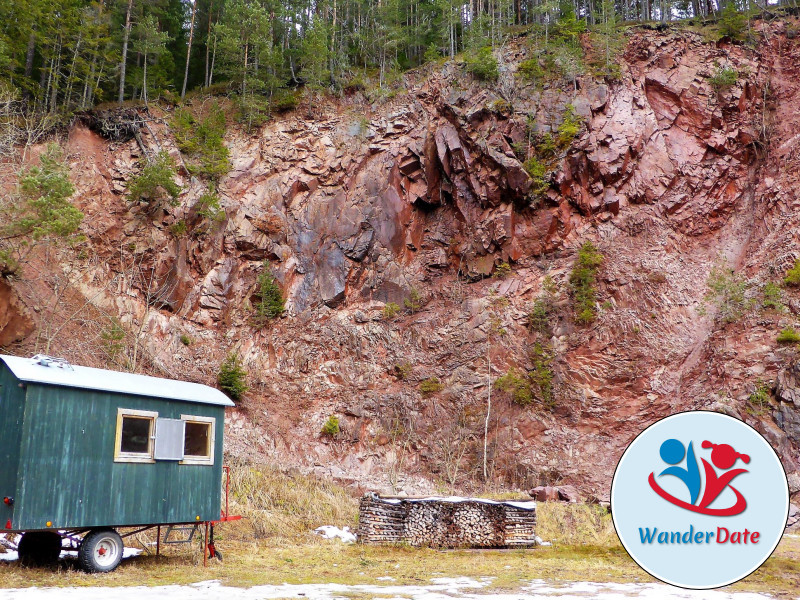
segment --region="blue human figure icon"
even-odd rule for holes
[[[660,457],[668,464],[673,465],[661,472],[659,476],[668,475],[676,476],[684,482],[688,489],[690,494],[690,503],[694,505],[699,495],[701,486],[700,470],[694,452],[692,443],[690,442],[687,451],[684,447],[683,443],[676,439],[668,439],[661,444],[660,451]],[[676,467],[686,456],[686,468]]]

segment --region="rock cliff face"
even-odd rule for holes
[[[513,71],[525,57],[524,44],[512,44],[502,53],[500,81],[488,87],[471,82],[458,63],[408,75],[404,94],[370,106],[359,94],[339,100],[318,99],[249,133],[233,126],[228,137],[232,168],[219,184],[226,221],[177,238],[170,226],[182,220],[192,228],[200,221],[194,205],[204,185],[183,171],[180,205],[152,215],[127,203],[124,182],[135,174],[142,149],[136,141],[112,142],[78,124],[69,133],[68,148],[88,242],[78,254],[65,252],[49,277],[12,283],[22,304],[0,303],[26,316],[0,321],[2,340],[18,352],[49,348],[77,362],[136,361],[154,373],[213,383],[217,367],[228,350],[239,351],[249,372],[251,391],[229,418],[230,453],[268,456],[377,489],[431,490],[437,481],[463,488],[481,472],[489,377],[533,368],[528,313],[547,276],[556,286],[550,324],[555,407],[519,406],[497,389],[493,393],[487,460],[492,480],[515,486],[568,483],[600,498],[607,494],[614,465],[626,444],[646,425],[674,411],[698,408],[727,411],[760,429],[780,452],[795,491],[799,491],[800,395],[795,350],[777,345],[776,334],[800,315],[800,293],[784,289],[782,310],[763,310],[762,287],[780,280],[800,255],[798,186],[800,155],[800,41],[785,36],[785,24],[761,25],[761,42],[755,50],[729,44],[710,44],[694,33],[635,32],[625,49],[621,81],[606,84],[585,77],[564,90],[523,86]],[[558,163],[544,198],[534,199],[532,183],[516,153],[530,138],[557,129],[569,104],[583,120],[582,128]],[[597,287],[598,318],[588,326],[575,323],[568,280],[579,245],[592,240],[604,256]],[[286,294],[288,313],[263,328],[253,327],[250,308],[265,259]],[[708,275],[723,263],[748,282],[737,318],[721,319],[717,306],[706,301]],[[181,161],[164,112],[154,109],[140,144],[150,153],[164,148]],[[71,295],[62,302],[93,317],[59,316],[41,306],[57,281],[67,280]],[[741,73],[735,84],[715,89],[709,79],[723,66]],[[319,436],[320,427],[331,414],[340,415],[343,431],[335,440]],[[114,347],[101,323],[112,315],[128,337]],[[778,381],[773,395],[758,405],[748,400],[756,388]],[[443,388],[423,395],[419,383],[436,376]],[[401,314],[387,319],[386,303],[397,303]]]

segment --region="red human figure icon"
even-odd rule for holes
[[[705,459],[701,459],[704,467],[706,484],[704,494],[699,506],[703,508],[708,507],[730,483],[737,476],[748,471],[744,469],[733,469],[718,476],[715,470]],[[705,449],[713,448],[711,458],[713,465],[722,470],[729,469],[740,459],[747,465],[750,461],[750,457],[745,454],[737,453],[733,447],[727,444],[714,444],[709,441],[703,441],[701,447]],[[737,501],[730,514],[738,514],[746,508],[746,501],[737,488],[729,487],[736,494]]]

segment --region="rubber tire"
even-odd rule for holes
[[[123,555],[124,545],[121,536],[113,529],[96,529],[91,531],[83,538],[78,553],[78,562],[81,568],[90,573],[104,573],[112,571],[119,565]]]
[[[60,535],[54,532],[46,531],[36,531],[24,533],[18,545],[18,554],[20,563],[24,566],[31,566],[36,567],[54,564],[57,562],[62,550],[62,539]]]

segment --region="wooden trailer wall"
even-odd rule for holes
[[[18,386],[19,382],[7,368],[0,362],[0,501],[5,497],[15,498],[17,483],[17,474],[19,465],[25,391]],[[7,523],[14,520],[14,506],[0,503],[0,529],[4,528]]]
[[[220,391],[196,384],[66,365],[49,358],[34,360],[0,355],[0,530],[26,531],[166,524],[217,520],[220,514],[225,406],[233,405]]]
[[[222,474],[221,458],[212,465],[181,464],[177,461],[157,461],[150,463],[115,462],[115,444],[118,408],[157,412],[159,417],[180,419],[181,414],[198,414],[215,417],[215,456],[222,457],[224,408],[87,390],[30,384],[27,388],[14,523],[14,529],[45,529],[48,521],[58,528],[131,525],[215,520],[219,518]]]

